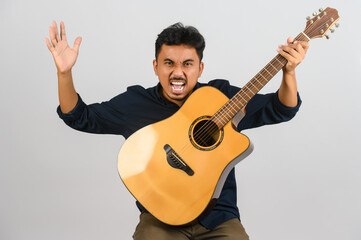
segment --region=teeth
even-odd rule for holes
[[[177,85],[183,85],[185,83],[181,82],[173,82],[170,84]]]
[[[175,89],[172,85],[172,89],[176,91],[181,91],[185,88],[184,87],[183,85],[180,89]]]

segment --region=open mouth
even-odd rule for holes
[[[183,92],[185,86],[185,82],[178,81],[174,81],[170,83],[171,85],[171,87],[174,93],[179,94]]]

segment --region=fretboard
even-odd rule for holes
[[[216,123],[219,129],[220,129],[225,125],[244,107],[245,107],[252,97],[256,95],[281,69],[286,65],[287,61],[284,57],[278,54],[263,68],[234,96],[225,104],[212,116],[211,120]],[[295,41],[309,41],[309,39],[301,32],[295,39]]]

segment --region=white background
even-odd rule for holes
[[[100,1],[0,0],[0,106],[1,112],[0,137],[0,239],[8,240],[71,239],[131,239],[139,214],[133,199],[121,182],[116,169],[117,154],[124,140],[121,136],[87,134],[70,129],[58,117],[55,111],[58,104],[56,67],[45,43],[52,20],[64,21],[71,47],[76,36],[83,36],[78,60],[73,70],[75,87],[87,103],[105,101],[124,91],[127,86],[138,84],[148,87],[158,83],[152,68],[155,38],[164,28],[178,21],[197,27],[206,39],[206,49],[204,53],[205,71],[200,81],[222,78],[230,80],[232,84],[242,86],[276,55],[276,46],[285,42],[288,36],[295,36],[304,29],[306,16],[320,8],[329,6],[339,9],[341,27],[329,39],[313,39],[306,59],[297,69],[299,88],[303,103],[296,117],[287,123],[245,131],[255,145],[254,153],[236,167],[238,186],[238,201],[243,225],[253,240],[302,240],[306,239],[361,240],[361,161],[360,95],[361,79],[360,21],[361,0],[323,1],[319,0],[291,1],[220,1],[206,0],[160,1]],[[276,91],[280,83],[280,73],[263,89],[263,93]]]

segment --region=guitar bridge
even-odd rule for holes
[[[163,146],[167,156],[167,160],[168,164],[174,168],[176,168],[182,170],[190,176],[191,176],[195,173],[194,172],[179,156],[172,148],[170,145],[167,144]]]

